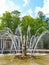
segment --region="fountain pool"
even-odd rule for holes
[[[4,54],[6,55],[0,55],[0,65],[49,65],[49,54],[34,54],[35,56],[35,58],[25,59],[13,58],[14,56],[14,54],[8,54],[10,55]]]

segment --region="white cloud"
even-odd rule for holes
[[[15,4],[12,0],[0,0],[0,14],[1,16],[3,12],[4,13],[6,11],[12,11],[18,9],[16,10],[20,10],[20,7]]]
[[[45,15],[49,14],[49,0],[44,0],[44,3],[42,8],[40,7],[36,7],[35,12],[37,16],[38,11],[42,11]]]
[[[21,13],[20,17],[22,18],[22,17],[26,15],[26,13]]]
[[[28,10],[28,13],[31,17],[33,12],[31,8]]]
[[[37,7],[35,9],[35,16],[37,16],[38,12],[43,10],[41,9],[43,8]]]
[[[0,0],[0,14],[4,13],[2,12],[5,11],[5,4],[6,0]]]
[[[25,6],[29,4],[29,0],[23,0],[24,2],[23,6],[25,7]]]
[[[20,10],[20,7],[14,3],[14,2],[9,0],[8,3],[7,9],[8,8],[7,10],[11,11],[16,10]]]
[[[20,17],[22,18],[23,17],[27,15],[31,15],[29,16],[33,17],[32,14],[33,12],[31,8],[29,10],[24,13],[21,13]]]

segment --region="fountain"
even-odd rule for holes
[[[37,35],[38,31],[42,28],[40,28],[36,31],[35,35],[32,35],[31,37],[30,26],[28,26],[27,31],[27,35],[24,35],[23,37],[22,33],[21,28],[18,24],[18,26],[15,31],[15,36],[9,28],[7,28],[2,35],[0,32],[1,36],[0,34],[1,43],[0,41],[1,47],[1,54],[5,53],[3,52],[6,51],[7,51],[11,54],[15,53],[15,54],[19,56],[20,54],[21,57],[25,57],[30,56],[28,57],[32,56],[33,56],[33,55],[36,50],[36,48],[40,40],[41,40],[41,45],[43,43],[41,39],[46,33],[49,33],[49,31],[44,28],[42,29],[46,30],[39,35]],[[10,39],[10,47],[8,44],[9,48],[7,48],[6,41],[8,39]],[[8,41],[8,43],[9,43],[9,42]],[[42,46],[42,48],[43,48],[43,47]],[[5,50],[5,49],[6,49],[7,50]],[[7,54],[8,54],[8,53],[7,52]]]
[[[15,40],[17,41],[17,42],[16,47],[17,45],[17,50],[19,53],[22,52],[22,33],[21,28],[18,24],[18,26],[15,31]],[[17,36],[17,40],[16,39],[16,35]]]
[[[31,29],[29,25],[27,29],[27,35],[22,35],[21,27],[18,25],[18,27],[16,28],[16,30],[15,30],[15,34],[12,33],[12,31],[8,28],[0,32],[0,44],[1,46],[0,46],[0,63],[1,65],[23,65],[24,64],[24,65],[48,65],[49,64],[49,54],[45,54],[45,53],[43,54],[43,53],[39,53],[39,51],[41,52],[42,51],[42,52],[45,52],[45,50],[43,51],[43,38],[46,34],[49,34],[49,31],[44,28],[42,29],[45,30],[40,35],[38,35],[38,32],[41,30],[41,28],[39,28],[36,32],[35,35],[33,35],[31,36],[31,32],[30,32]],[[42,50],[40,49],[40,50],[38,50],[38,44],[41,44],[42,47]],[[46,52],[49,52],[49,50],[46,50]],[[45,40],[45,39],[44,39]],[[38,53],[38,54],[37,54]]]
[[[49,33],[48,29],[47,31],[42,32],[42,33],[39,37],[35,45],[33,52],[33,54],[36,48],[38,43],[43,36],[47,33]]]

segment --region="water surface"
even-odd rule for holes
[[[26,59],[14,58],[14,55],[0,55],[0,65],[49,65],[49,54],[45,54],[47,55],[35,55],[35,58],[32,58],[32,57],[28,59]]]

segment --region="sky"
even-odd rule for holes
[[[33,17],[36,17],[38,12],[38,11],[42,11],[48,18],[49,16],[49,0],[0,0],[0,16],[6,11],[11,11],[9,12],[16,10],[20,11],[21,13],[21,17],[26,16],[24,15],[29,15]]]

